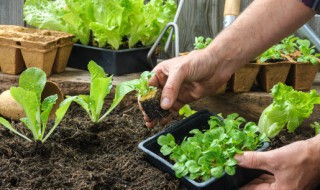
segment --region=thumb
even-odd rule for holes
[[[238,161],[238,165],[245,168],[258,169],[266,170],[269,171],[269,169],[267,166],[266,154],[264,152],[248,151],[247,151],[243,153],[245,154],[236,154],[234,158]]]
[[[170,109],[175,101],[176,101],[181,85],[185,79],[185,74],[182,72],[178,70],[175,70],[170,73],[169,74],[167,81],[163,88],[162,92],[161,103],[161,107],[164,109]]]

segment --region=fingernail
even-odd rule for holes
[[[165,109],[170,107],[170,99],[168,98],[163,98],[161,102],[161,107]]]
[[[243,157],[244,156],[238,154],[234,156],[234,160],[235,158],[238,162],[239,163],[242,161]]]

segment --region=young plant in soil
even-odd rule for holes
[[[273,97],[273,103],[268,106],[262,113],[259,119],[258,125],[260,133],[266,133],[268,137],[272,138],[279,134],[279,133],[285,126],[288,130],[288,132],[293,132],[302,124],[303,120],[307,118],[312,114],[315,104],[320,104],[320,95],[317,94],[316,90],[311,90],[309,93],[295,90],[290,86],[286,86],[285,84],[279,83],[272,88],[271,93]]]
[[[315,46],[311,46],[311,44],[309,40],[305,40],[299,39],[297,41],[297,47],[301,54],[300,55],[297,59],[298,62],[307,63],[311,62],[314,66],[315,65],[319,63],[320,54],[319,53],[315,53]]]
[[[280,48],[282,47],[275,45],[273,46],[264,52],[257,58],[258,62],[262,63],[269,62],[276,62],[283,61],[284,59],[281,54]]]
[[[222,177],[224,173],[231,175],[235,175],[235,167],[237,162],[234,158],[234,154],[241,153],[245,150],[255,150],[261,146],[264,142],[268,141],[266,134],[262,134],[257,133],[259,129],[255,123],[251,122],[246,122],[244,118],[237,116],[239,115],[235,113],[229,115],[223,120],[217,116],[211,116],[208,122],[210,127],[208,130],[202,131],[198,129],[191,130],[189,133],[194,136],[184,138],[180,145],[175,142],[175,139],[172,134],[163,135],[158,138],[157,142],[161,147],[160,151],[165,156],[169,156],[169,158],[175,162],[173,168],[177,177],[180,178],[187,175],[192,179],[195,179],[199,181],[205,181],[213,177],[218,178]]]
[[[200,37],[195,37],[195,41],[193,45],[194,45],[194,49],[196,49],[197,50],[206,48],[213,40],[214,39],[210,38],[209,37],[204,40],[204,37],[202,36],[198,36]]]
[[[289,36],[288,37],[283,39],[280,44],[276,45],[277,46],[277,50],[278,48],[283,54],[288,55],[289,55],[295,52],[296,50],[296,42],[299,38],[293,35]]]
[[[34,141],[41,141],[43,144],[56,128],[60,122],[63,118],[71,103],[74,98],[68,98],[64,100],[54,114],[56,115],[54,124],[47,134],[45,134],[47,127],[47,123],[53,106],[58,98],[57,94],[46,97],[41,103],[41,95],[46,83],[46,75],[41,69],[35,68],[29,68],[20,75],[19,82],[19,87],[11,87],[10,90],[11,95],[21,106],[26,114],[26,118],[22,118],[20,119],[32,133]],[[29,141],[32,142],[30,138],[16,130],[6,119],[0,117],[0,124],[1,124],[12,132]]]
[[[90,79],[90,95],[82,95],[74,96],[74,101],[82,107],[88,114],[90,118],[93,123],[98,123],[102,121],[121,101],[127,92],[121,89],[117,88],[115,93],[115,97],[111,105],[107,111],[101,116],[102,109],[105,101],[106,96],[110,93],[112,86],[112,76],[107,77],[105,72],[104,72],[103,68],[98,65],[93,61],[90,61],[88,65],[88,69],[90,73],[91,78]]]
[[[182,117],[186,118],[196,113],[197,111],[191,109],[190,105],[187,104],[185,105],[179,109],[179,115],[184,116]]]
[[[163,92],[161,90],[156,88],[157,87],[149,86],[149,83],[148,85],[150,79],[154,74],[154,73],[147,71],[146,71],[141,74],[140,79],[135,79],[130,81],[126,81],[120,84],[120,85],[116,87],[123,90],[120,91],[125,91],[125,93],[128,93],[135,90],[140,104],[142,108],[148,117],[152,120],[163,118],[164,118],[170,115],[170,111],[166,110],[163,110],[160,105],[161,92]]]

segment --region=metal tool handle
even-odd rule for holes
[[[175,33],[175,55],[176,57],[179,56],[179,31],[177,23],[171,22],[167,24],[165,28],[164,28],[159,36],[149,51],[147,57],[148,60],[151,65],[152,68],[154,68],[156,64],[154,62],[153,64],[152,58],[151,58],[154,52],[160,41],[168,29],[172,28],[172,29]]]
[[[175,32],[175,55],[176,57],[179,56],[179,29],[177,24],[181,11],[182,7],[184,3],[184,0],[180,0],[175,17],[173,22],[168,23],[165,28],[164,28],[154,44],[153,45],[149,51],[147,57],[147,59],[151,65],[151,66],[153,69],[156,64],[155,65],[152,61],[152,58],[151,58],[156,48],[160,42],[160,41],[166,32],[167,30],[171,29],[169,35],[169,36],[165,45],[164,52],[167,53],[173,36],[173,32]]]

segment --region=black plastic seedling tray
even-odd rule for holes
[[[160,151],[160,145],[158,145],[157,140],[160,135],[164,135],[170,133],[174,136],[177,143],[180,144],[185,137],[190,136],[189,131],[197,128],[201,130],[207,129],[209,128],[208,121],[213,114],[207,110],[201,110],[195,114],[169,127],[163,131],[139,143],[139,149],[145,152],[148,160],[154,165],[160,169],[171,174],[171,175],[175,176],[175,172],[172,168],[174,164],[167,158],[163,157]],[[187,177],[180,178],[181,182],[190,189],[201,190],[208,190],[206,189],[215,190],[230,190],[237,189],[265,172],[261,170],[248,169],[237,167],[235,175],[231,176],[224,174],[224,176],[220,178],[212,178],[204,182],[198,182]],[[256,151],[261,151],[265,150],[269,147],[269,143],[265,142],[261,148]]]
[[[114,75],[120,75],[139,72],[150,70],[152,69],[151,64],[147,60],[147,55],[150,49],[149,47],[135,48],[119,50],[112,50],[108,49],[82,45],[78,44],[74,44],[68,63],[68,67],[76,68],[80,69],[87,70],[87,64],[92,60],[102,67],[103,67],[106,73]],[[155,63],[156,61],[156,57],[154,54],[152,57],[152,62]]]

